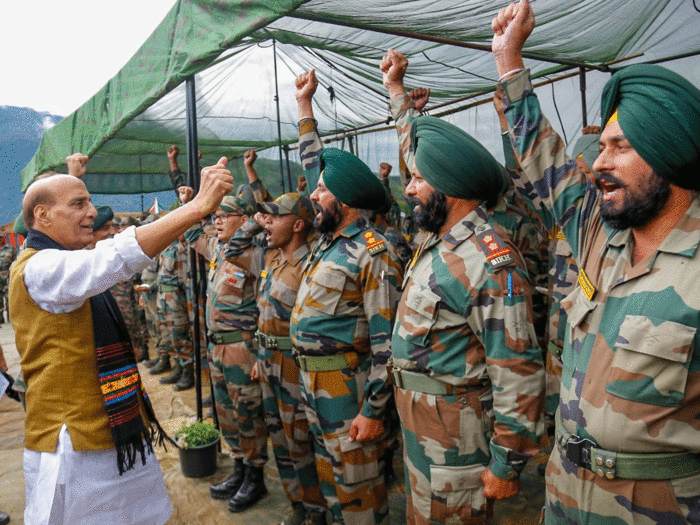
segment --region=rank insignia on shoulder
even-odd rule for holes
[[[387,248],[384,240],[380,240],[376,238],[372,232],[365,232],[364,236],[366,243],[366,247],[369,253],[373,256],[386,250]]]
[[[585,271],[581,268],[578,275],[578,283],[587,299],[592,300],[596,292],[595,288],[588,277]]]
[[[217,266],[216,264],[216,260],[212,259],[209,264],[211,270],[215,270]]]
[[[505,243],[498,233],[489,226],[480,231],[478,229],[476,235],[480,246],[490,264],[492,269],[496,269],[513,263],[515,259],[510,248]]]
[[[268,272],[265,270],[261,270],[260,274],[260,278],[264,279],[268,276]]]

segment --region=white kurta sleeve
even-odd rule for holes
[[[112,238],[97,242],[95,249],[69,250],[46,249],[40,251],[29,259],[24,271],[24,281],[30,296],[42,309],[54,313],[66,313],[77,309],[90,297],[100,294],[118,282],[126,280],[153,262],[142,250],[135,238],[135,227],[130,227]]]

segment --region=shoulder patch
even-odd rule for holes
[[[487,225],[479,225],[475,231],[479,247],[481,248],[490,264],[493,270],[512,264],[515,260],[512,251],[499,234],[491,227]]]
[[[377,239],[372,231],[368,231],[363,234],[366,244],[366,248],[370,255],[374,256],[382,252],[387,250],[386,243],[384,240]]]

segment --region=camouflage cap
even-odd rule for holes
[[[312,204],[309,198],[299,193],[294,192],[284,194],[279,197],[273,202],[261,202],[256,205],[259,212],[275,215],[284,215],[295,214],[305,222],[310,225],[314,222],[315,215]]]
[[[235,212],[243,215],[252,216],[255,212],[255,207],[244,199],[230,194],[224,197],[219,207],[223,210],[229,212]]]

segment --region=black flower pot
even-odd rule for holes
[[[213,474],[217,468],[217,449],[220,438],[210,444],[196,447],[182,448],[178,449],[182,473],[185,477],[196,478],[205,477]]]

